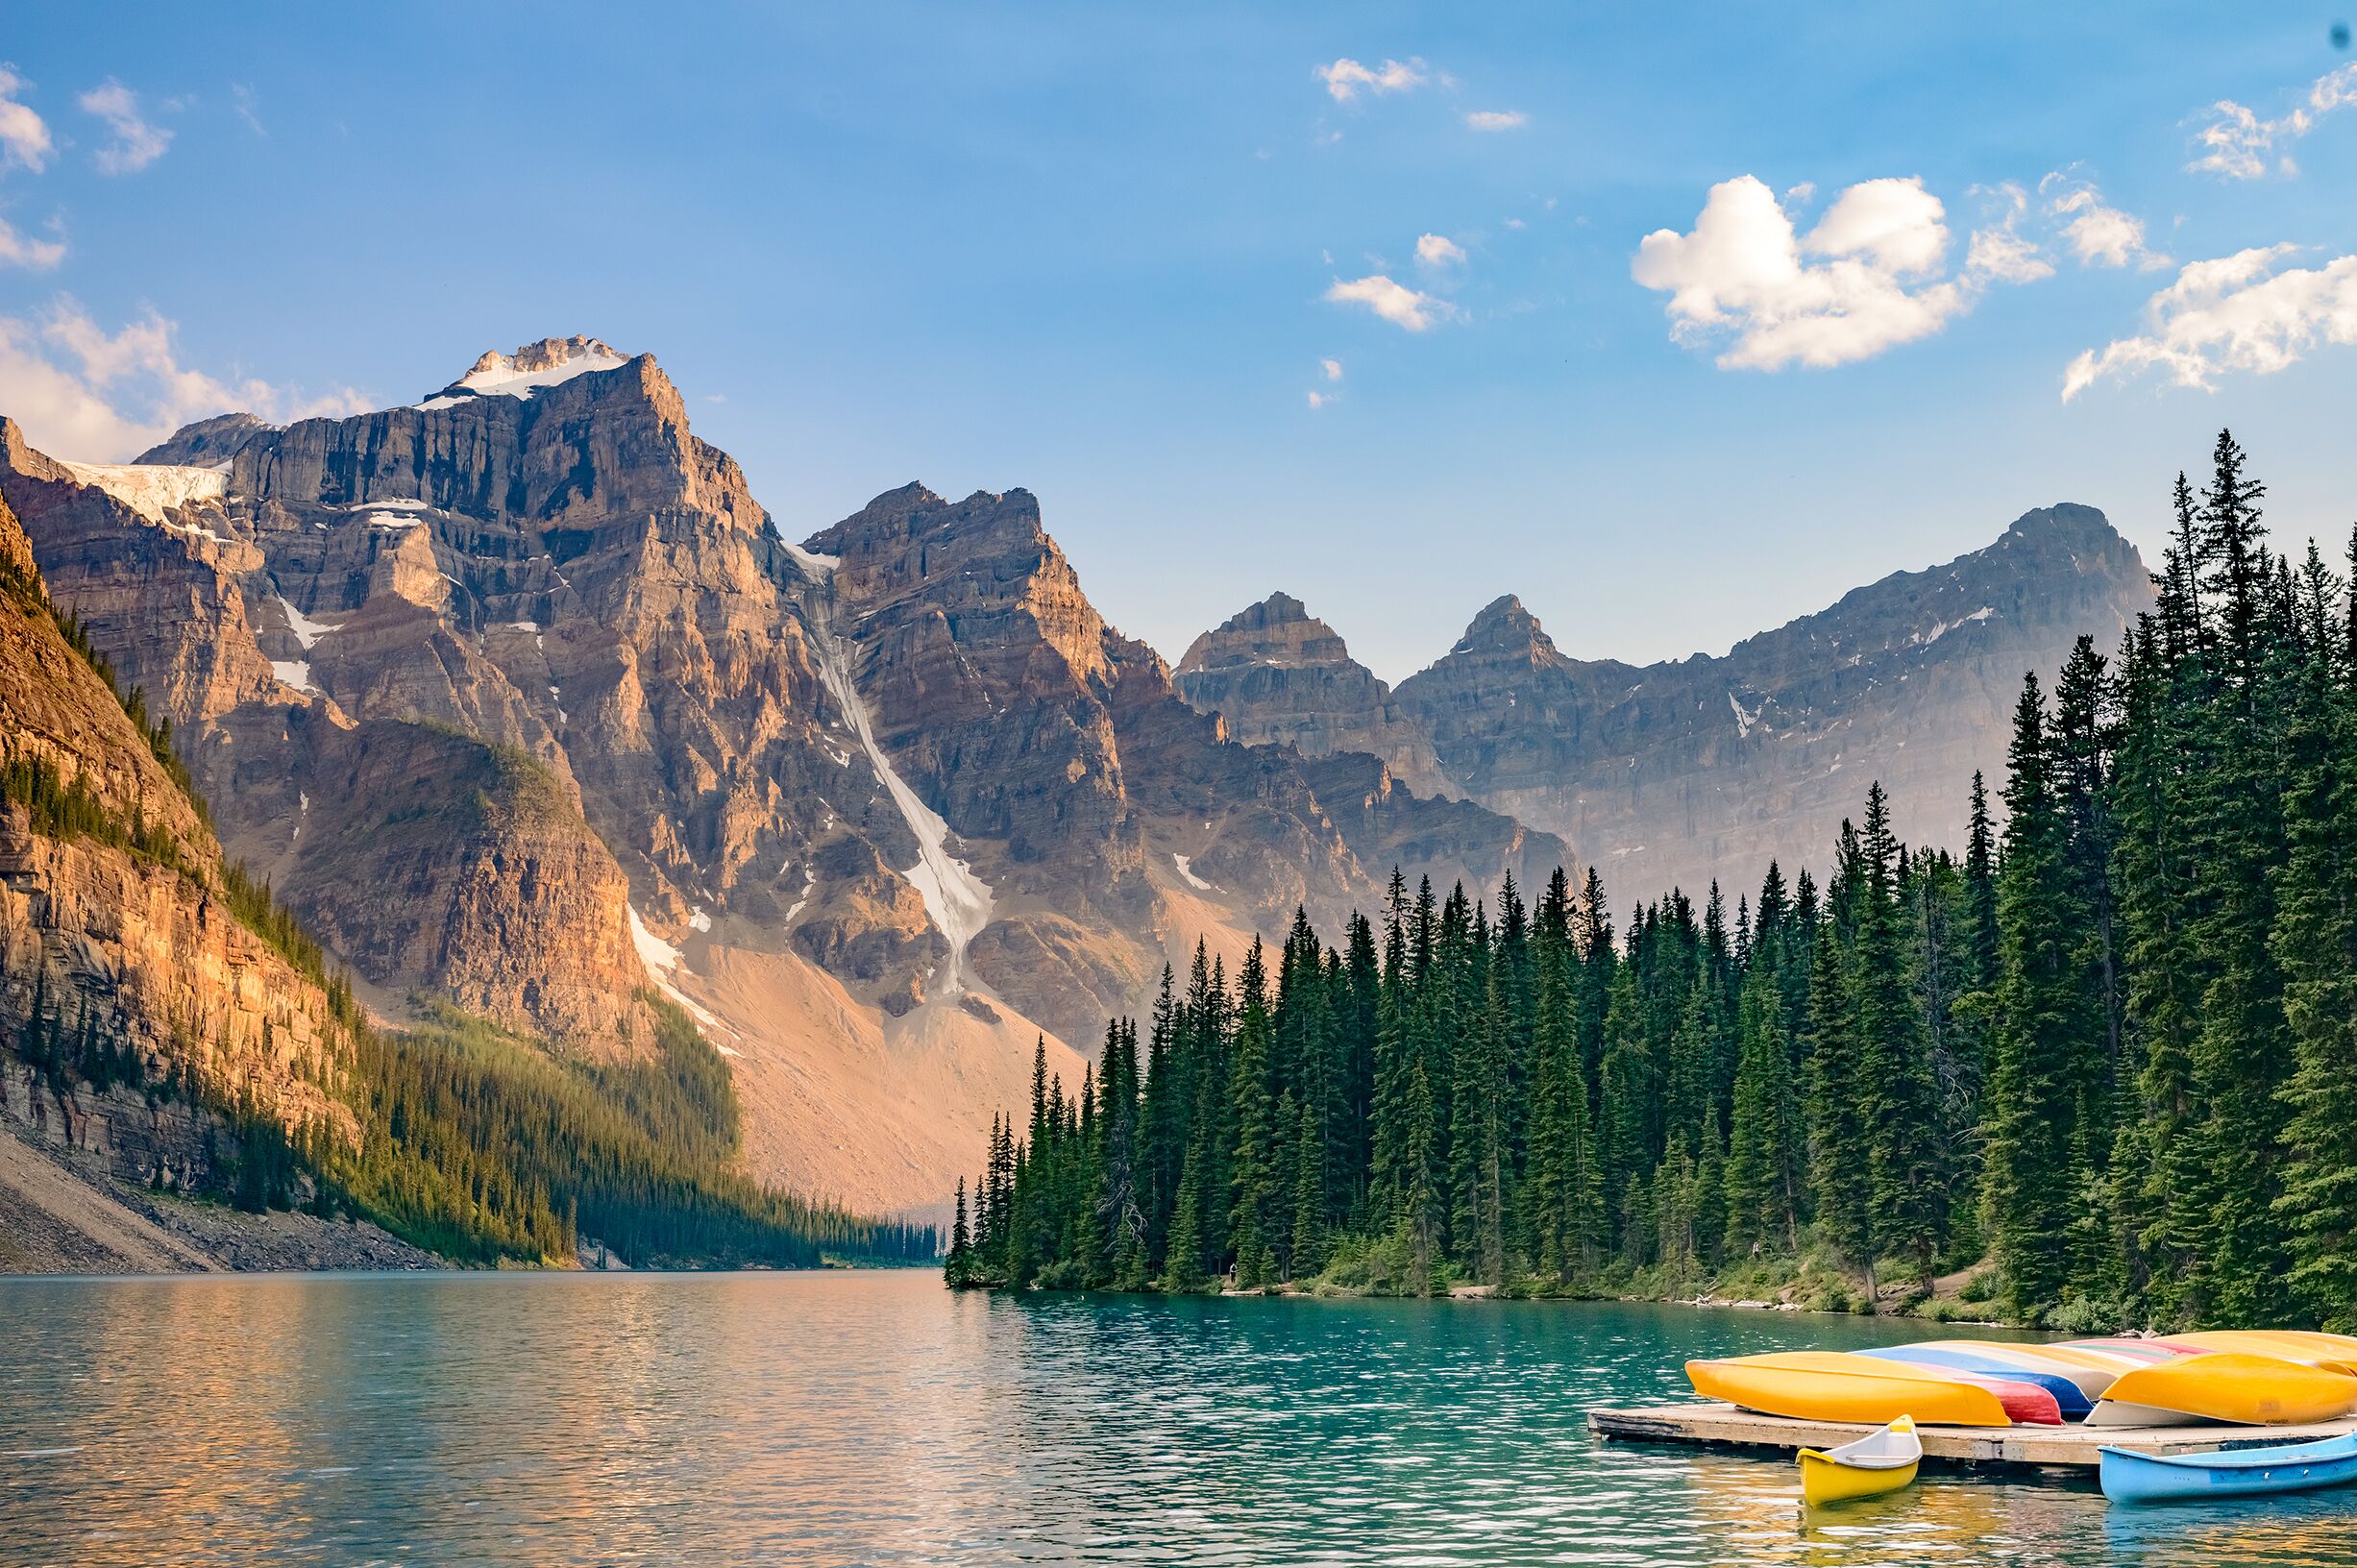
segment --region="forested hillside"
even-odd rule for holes
[[[1878,783],[1838,837],[1825,882],[1770,866],[1756,893],[1641,903],[1616,930],[1600,879],[1556,875],[1532,905],[1510,880],[1486,898],[1392,882],[1386,907],[1326,942],[1301,918],[1273,958],[1256,946],[1235,974],[1199,953],[1185,983],[1168,976],[1145,1028],[1117,1019],[1075,1098],[1040,1070],[1024,1126],[1001,1125],[969,1221],[962,1194],[948,1269],[952,1283],[1177,1289],[1329,1280],[1421,1291],[1463,1280],[1526,1290],[1687,1289],[1714,1271],[1830,1258],[1879,1303],[1882,1286],[1976,1265],[2011,1316],[2081,1326],[2357,1322],[2357,621],[2346,584],[2310,546],[2298,560],[2271,549],[2242,449],[2222,432],[2206,487],[2176,482],[2177,532],[2149,612],[2109,659],[2084,638],[2050,686],[2030,672],[2016,715],[2000,830],[1982,778],[1957,779],[1972,823],[1962,854],[1897,843]]]
[[[12,512],[0,501],[0,1065],[23,1104],[0,1091],[0,1115],[110,1163],[114,1177],[254,1209],[295,1206],[370,1217],[405,1238],[462,1262],[572,1262],[578,1239],[592,1237],[635,1264],[815,1266],[826,1256],[904,1262],[933,1256],[933,1229],[874,1221],[759,1186],[740,1168],[740,1112],[724,1063],[680,1010],[648,992],[654,1049],[616,1064],[567,1055],[446,1008],[423,1029],[378,1029],[296,918],[239,863],[225,859],[166,723],[151,723],[141,692],[123,693],[81,624],[50,602]]]

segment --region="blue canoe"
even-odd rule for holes
[[[2041,1387],[2053,1395],[2062,1418],[2067,1422],[2085,1420],[2093,1405],[2077,1382],[2059,1374],[2034,1371],[2003,1360],[1981,1356],[1960,1348],[1911,1345],[1870,1349],[1857,1353],[1871,1358],[1936,1367],[1999,1378]]]
[[[2100,1449],[2100,1481],[2106,1497],[2116,1502],[2154,1502],[2232,1497],[2318,1488],[2357,1482],[2357,1433],[2311,1442],[2200,1454],[2161,1456],[2139,1454],[2108,1446]]]

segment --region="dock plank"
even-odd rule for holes
[[[2218,1425],[2132,1428],[2038,1427],[1975,1428],[1925,1425],[1917,1429],[1927,1459],[1947,1464],[2026,1469],[2092,1470],[2099,1466],[2099,1447],[2111,1446],[2148,1454],[2192,1454],[2301,1441],[2357,1433],[2357,1418],[2320,1424],[2264,1428]],[[1807,1421],[1757,1413],[1717,1401],[1692,1401],[1646,1407],[1595,1409],[1588,1413],[1588,1430],[1600,1439],[1793,1452],[1803,1447],[1830,1448],[1873,1432],[1870,1425]]]

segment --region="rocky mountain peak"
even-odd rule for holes
[[[1009,615],[1030,623],[1082,680],[1101,679],[1110,673],[1104,646],[1108,628],[1079,589],[1076,574],[1043,524],[1038,501],[1028,490],[978,491],[954,503],[914,482],[877,496],[866,508],[808,540],[807,551],[839,560],[834,581],[846,600],[890,625],[889,606],[976,628],[1006,625]]]
[[[1450,649],[1450,656],[1464,654],[1503,654],[1530,659],[1533,663],[1559,661],[1561,656],[1537,620],[1513,594],[1506,594],[1491,601],[1474,617],[1461,640]]]
[[[1346,666],[1372,680],[1371,674],[1352,661],[1343,639],[1322,621],[1310,615],[1304,601],[1279,591],[1229,618],[1213,631],[1198,635],[1178,665],[1181,676],[1210,668],[1253,665],[1302,667],[1318,664]]]
[[[2133,548],[2099,509],[2082,504],[2065,502],[2026,512],[2010,526],[1996,547],[1999,551],[2018,544],[2044,550],[2068,551],[2074,560],[2117,564],[2136,555]]]
[[[619,368],[630,358],[599,339],[577,334],[566,338],[550,337],[521,346],[511,355],[487,350],[449,390],[464,389],[481,395],[528,396],[538,389],[587,372]]]
[[[280,429],[250,412],[233,412],[215,416],[184,426],[168,439],[147,450],[133,460],[138,465],[218,466],[232,461],[239,450],[256,438]]]
[[[1217,716],[1229,734],[1248,745],[1286,744],[1312,759],[1355,751],[1382,760],[1392,776],[1424,798],[1455,794],[1421,728],[1396,712],[1388,687],[1350,655],[1344,640],[1299,600],[1278,591],[1196,638],[1171,676],[1178,695],[1198,711]]]
[[[1314,622],[1304,601],[1278,590],[1263,600],[1231,617],[1219,629],[1223,631],[1236,630],[1262,630],[1276,626]]]
[[[2151,586],[2134,549],[2095,509],[2064,503],[2025,514],[1987,548],[1854,589],[1828,608],[1746,639],[1722,657],[1699,656],[1640,667],[1562,657],[1518,601],[1504,597],[1485,609],[1450,654],[1397,688],[1396,704],[1430,734],[1443,768],[1482,805],[1563,836],[1604,871],[1620,898],[1657,896],[1677,885],[1692,891],[1717,875],[1732,887],[1757,878],[1772,856],[1789,865],[1820,856],[1871,780],[1889,790],[1900,836],[1923,844],[1963,843],[1966,799],[1956,781],[2002,766],[2008,711],[2025,669],[2055,669],[2082,632],[2107,648],[2150,601]]]

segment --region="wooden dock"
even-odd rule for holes
[[[2357,1418],[2314,1425],[2264,1427],[2214,1425],[2144,1428],[2087,1428],[2082,1426],[1979,1428],[1925,1425],[1918,1429],[1927,1461],[1960,1466],[2092,1471],[2099,1465],[2099,1447],[2110,1446],[2149,1454],[2189,1454],[2297,1442],[2357,1432]],[[1589,1432],[1602,1440],[1669,1443],[1790,1453],[1802,1447],[1831,1448],[1876,1430],[1868,1425],[1807,1421],[1755,1413],[1726,1403],[1695,1401],[1637,1408],[1593,1409],[1588,1414]]]

